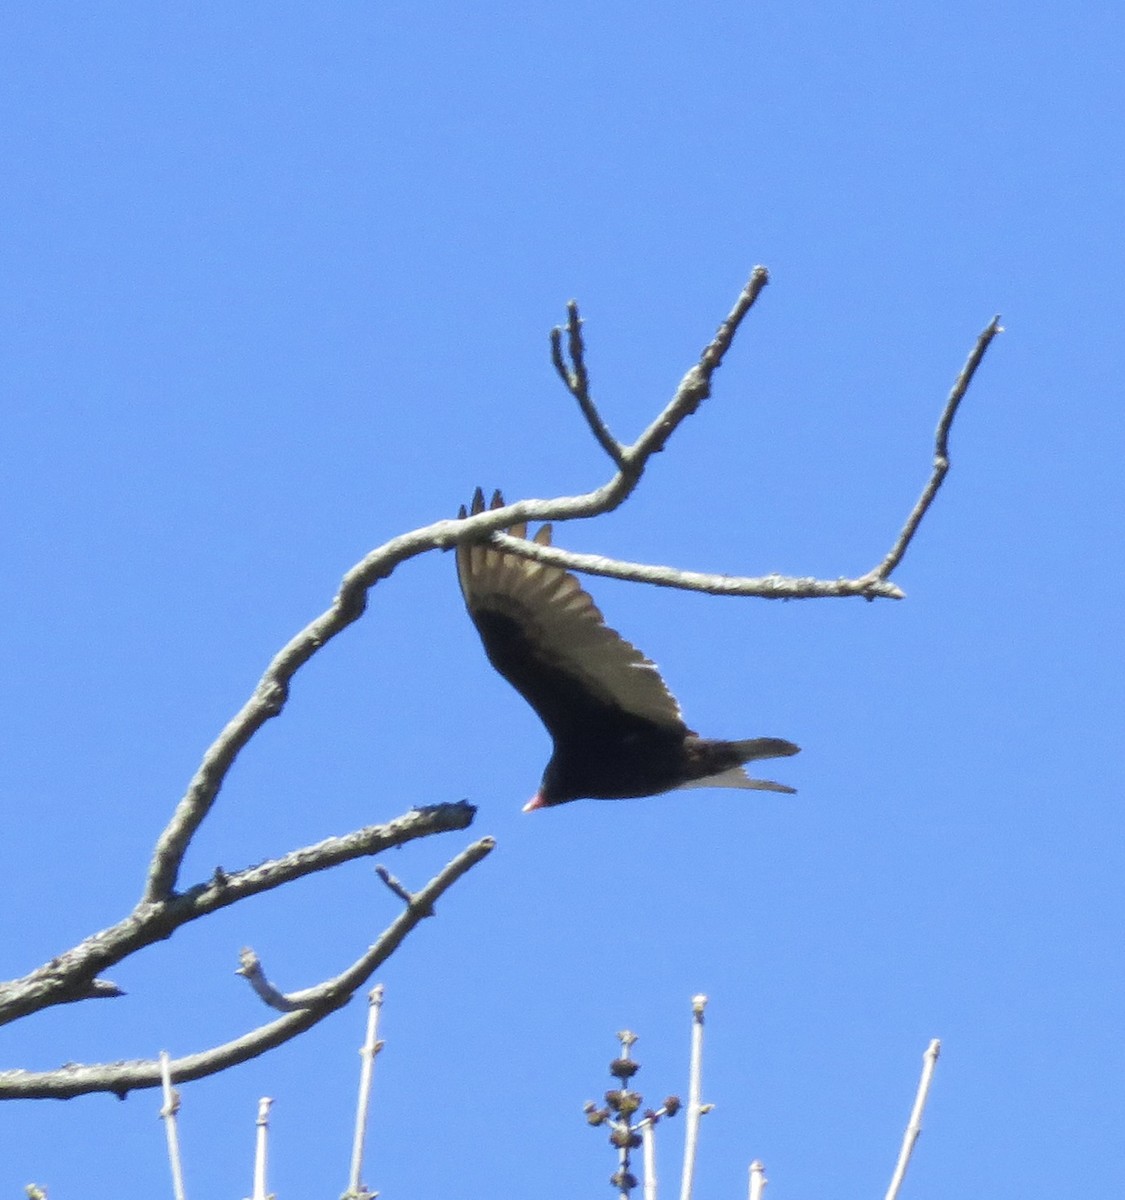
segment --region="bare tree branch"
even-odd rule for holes
[[[271,1097],[261,1097],[259,1103],[256,1124],[255,1149],[252,1200],[271,1200],[267,1182],[269,1127],[269,1114],[273,1101]]]
[[[435,833],[466,829],[471,823],[476,810],[466,802],[417,809],[385,824],[370,826],[235,873],[216,872],[214,879],[164,901],[139,905],[125,919],[93,936],[23,978],[0,986],[0,1025],[52,1005],[84,997],[92,977],[145,946],[164,939],[185,924],[254,895],[274,889],[295,879]]]
[[[294,1038],[343,1006],[405,939],[418,923],[431,914],[435,903],[450,886],[491,852],[496,842],[487,836],[466,848],[415,895],[414,902],[391,923],[364,955],[336,977],[300,994],[313,1002],[227,1043],[170,1062],[170,1076],[175,1083],[202,1078],[258,1056]],[[70,1064],[52,1071],[35,1072],[19,1070],[0,1072],[0,1099],[66,1099],[93,1092],[109,1092],[122,1096],[133,1090],[161,1086],[160,1062],[154,1059],[92,1065]]]
[[[368,1017],[365,1040],[360,1050],[361,1066],[348,1185],[340,1200],[375,1200],[376,1193],[371,1192],[362,1181],[364,1156],[375,1060],[384,1043],[378,1038],[378,1025],[384,994],[383,984],[377,984],[368,995]]]
[[[245,977],[253,990],[265,1004],[281,1012],[292,1012],[305,1008],[312,1007],[313,1001],[298,993],[287,995],[270,982],[258,956],[250,947],[244,947],[239,954],[240,965],[235,974]]]
[[[126,994],[119,986],[106,979],[94,979],[89,985],[84,994],[76,995],[70,998],[74,1001],[90,999],[117,998]]]
[[[390,891],[404,901],[408,905],[414,902],[414,897],[398,879],[382,864],[378,864],[375,869],[376,873]]]
[[[610,432],[589,394],[589,380],[585,360],[585,349],[581,331],[581,320],[576,301],[568,302],[568,351],[572,366],[567,368],[562,351],[562,328],[557,326],[551,331],[550,340],[553,365],[566,387],[576,399],[593,435],[620,471],[626,469],[624,448]]]
[[[167,1051],[162,1051],[158,1059],[161,1075],[161,1084],[163,1091],[163,1104],[159,1114],[165,1125],[166,1139],[175,1200],[186,1200],[183,1176],[181,1151],[179,1143],[177,1117],[181,1104],[179,1094],[173,1089],[170,1070],[170,1057]]]
[[[682,1168],[680,1200],[692,1200],[700,1118],[711,1106],[703,1104],[701,1086],[704,1013],[708,999],[704,994],[698,994],[692,998],[693,1019],[689,1077],[689,1096],[685,1114],[685,1141]]]
[[[594,435],[619,468],[606,484],[586,494],[545,500],[524,500],[462,520],[441,521],[400,536],[375,549],[346,574],[332,606],[302,630],[273,659],[249,700],[209,749],[154,851],[145,893],[148,903],[168,896],[173,892],[186,847],[209,811],[236,756],[260,727],[283,710],[293,675],[308,659],[364,612],[369,590],[407,560],[436,548],[448,549],[466,540],[480,540],[522,521],[560,521],[597,516],[617,508],[636,488],[651,457],[661,451],[680,424],[711,394],[711,382],[742,322],[767,283],[768,271],[758,266],[697,363],[685,375],[670,402],[631,446],[623,448],[613,439],[590,398],[577,306],[570,305],[568,325],[573,372],[562,361],[561,331],[552,342],[555,365],[570,391],[578,396]],[[902,591],[885,585],[893,563],[854,581],[787,580],[771,576],[759,581],[718,575],[708,576],[623,564],[601,559],[598,572],[650,583],[730,594],[796,597],[857,595],[899,597]],[[566,560],[557,549],[555,562],[585,570],[581,559]],[[991,334],[978,347],[976,363],[986,350]],[[912,537],[920,516],[906,532],[905,543]],[[964,377],[967,388],[971,370]]]
[[[923,1056],[923,1068],[912,1109],[890,1185],[886,1194],[885,1200],[897,1200],[915,1146],[922,1130],[922,1118],[941,1047],[940,1039],[932,1039]]]
[[[617,468],[607,483],[588,493],[545,500],[528,499],[462,519],[442,520],[392,539],[373,550],[345,574],[333,603],[275,654],[251,695],[210,746],[153,849],[143,896],[130,914],[22,978],[0,985],[0,1025],[55,1004],[121,993],[100,973],[143,947],[170,936],[178,927],[245,898],[357,857],[438,832],[468,827],[475,811],[466,803],[417,810],[384,825],[372,826],[231,874],[218,869],[211,880],[177,891],[184,856],[239,753],[268,720],[284,710],[293,676],[311,657],[364,613],[370,590],[405,561],[432,550],[489,539],[515,553],[591,573],[716,594],[781,598],[854,596],[900,598],[903,592],[888,579],[903,557],[948,470],[948,436],[959,405],[999,325],[996,319],[982,334],[950,396],[939,424],[932,477],[889,553],[878,567],[857,579],[759,578],[707,574],[578,554],[509,537],[505,530],[524,521],[561,521],[598,516],[619,507],[637,487],[649,461],[710,394],[711,383],[743,321],[767,283],[768,273],[758,266],[715,335],[662,410],[631,446],[616,441],[592,400],[578,305],[568,304],[566,363],[560,328],[551,335],[552,361],[598,442]],[[172,1064],[176,1079],[195,1078],[261,1053],[309,1027],[349,998],[367,955],[336,980],[299,994],[310,1004],[232,1042]],[[156,1063],[145,1062],[0,1075],[0,1099],[17,1095],[70,1095],[99,1090],[124,1091],[158,1082]],[[427,915],[426,905],[449,884],[431,892],[440,877],[414,896],[387,873],[382,878],[408,906],[400,919],[405,930]],[[269,991],[260,967],[246,973]],[[480,858],[492,844],[487,841],[475,844]],[[399,925],[396,921],[380,939],[379,947]]]
[[[765,1168],[761,1160],[756,1160],[750,1164],[749,1173],[749,1190],[748,1194],[749,1200],[762,1200],[768,1181],[765,1175]]]
[[[981,333],[952,389],[939,421],[935,438],[935,454],[932,474],[894,545],[881,564],[870,573],[870,579],[885,580],[900,563],[922,520],[933,501],[949,469],[948,440],[953,421],[963,398],[994,337],[1003,330],[998,314]]]
[[[637,563],[568,551],[555,546],[541,546],[526,539],[512,538],[500,529],[489,539],[507,552],[570,570],[633,582],[727,596],[756,596],[769,599],[796,599],[842,597],[901,599],[906,595],[888,576],[897,568],[949,470],[948,438],[956,412],[993,338],[1002,331],[999,315],[983,330],[953,387],[938,424],[933,472],[888,555],[874,570],[852,579],[826,580],[773,574],[761,577],[744,577],[686,571],[678,568]],[[626,463],[632,465],[638,448],[666,422],[677,423],[696,409],[701,399],[709,393],[696,376],[706,361],[718,366],[741,319],[764,284],[764,279],[753,292],[754,278],[716,337],[704,352],[699,366],[688,373],[672,403],[636,444],[626,452]],[[522,509],[520,519],[528,519]]]
[[[773,574],[761,577],[740,577],[687,571],[672,567],[637,563],[595,555],[562,550],[554,546],[542,546],[527,539],[513,537],[501,532],[494,534],[490,541],[507,552],[582,573],[722,596],[753,596],[770,599],[799,599],[858,596],[900,599],[905,595],[898,586],[886,580],[871,578],[827,580],[789,577]]]
[[[391,540],[369,554],[345,575],[333,605],[296,635],[272,660],[251,696],[210,747],[154,850],[143,900],[149,903],[169,897],[174,889],[186,848],[213,804],[226,775],[241,750],[265,722],[283,711],[292,677],[325,644],[364,613],[369,590],[404,561],[438,547],[448,549],[464,540],[475,540],[521,520],[562,520],[599,515],[618,507],[634,490],[650,457],[661,450],[680,423],[710,395],[710,380],[730,345],[741,322],[768,280],[768,272],[759,266],[697,364],[685,376],[672,400],[632,446],[621,452],[617,474],[604,486],[588,494],[548,501],[523,501],[462,521],[441,521]],[[583,362],[579,335],[572,346]],[[587,393],[583,411],[595,411]]]

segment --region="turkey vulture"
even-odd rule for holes
[[[554,748],[537,793],[524,808],[525,812],[586,797],[611,799],[648,796],[683,787],[722,786],[791,793],[796,790],[783,784],[750,778],[742,769],[743,762],[797,754],[799,747],[780,738],[755,738],[738,741],[703,739],[685,726],[679,706],[664,683],[655,665],[605,624],[601,613],[573,575],[559,568],[510,554],[482,542],[457,545],[457,567],[462,594],[492,665],[525,697],[553,738]],[[543,525],[532,540],[542,546],[550,545],[551,525]],[[485,510],[484,495],[478,487],[471,506],[472,516]],[[526,538],[526,523],[507,530],[512,536]],[[495,492],[490,508],[503,507],[502,495]]]

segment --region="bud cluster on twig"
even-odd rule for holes
[[[657,1184],[654,1129],[662,1119],[675,1116],[683,1105],[676,1095],[668,1095],[658,1109],[649,1108],[642,1110],[644,1097],[630,1085],[641,1065],[630,1054],[638,1036],[627,1029],[617,1033],[621,1048],[621,1054],[610,1063],[609,1070],[616,1082],[615,1086],[605,1092],[603,1107],[587,1101],[584,1110],[588,1124],[594,1127],[608,1126],[609,1143],[617,1151],[618,1165],[609,1182],[622,1200],[627,1200],[639,1182],[633,1171],[632,1153],[643,1147],[644,1200],[655,1200]]]

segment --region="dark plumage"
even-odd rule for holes
[[[795,789],[778,783],[748,778],[741,763],[796,754],[799,747],[778,737],[728,741],[701,738],[685,726],[679,706],[652,662],[605,624],[601,613],[573,575],[559,568],[519,557],[484,544],[461,543],[457,548],[458,573],[463,596],[492,665],[519,691],[540,717],[555,743],[537,795],[525,806],[525,811],[586,797],[612,799],[652,795],[680,787],[724,786],[792,793]],[[540,545],[550,545],[551,527],[545,524],[532,540]],[[470,508],[473,516],[485,510],[483,493],[478,488]],[[509,528],[510,535],[526,539],[526,524]],[[503,507],[503,497],[496,491],[490,507]]]

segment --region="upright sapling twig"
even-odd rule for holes
[[[272,1200],[267,1188],[269,1113],[273,1100],[269,1097],[262,1097],[259,1101],[256,1122],[255,1152],[252,1200]]]
[[[167,1051],[161,1051],[159,1058],[162,1087],[163,1102],[159,1115],[164,1122],[173,1187],[174,1200],[186,1200],[177,1124],[177,1116],[180,1105],[179,1093],[172,1087],[170,1057]]]
[[[915,1099],[894,1172],[885,1200],[897,1200],[914,1148],[922,1129],[921,1123],[941,1045],[940,1040],[933,1038],[923,1056],[923,1067]]]
[[[378,1038],[378,1025],[384,997],[384,986],[378,983],[370,992],[368,998],[368,1015],[365,1040],[360,1050],[361,1068],[351,1162],[347,1189],[341,1200],[370,1200],[377,1195],[365,1186],[361,1180],[375,1058],[384,1045]]]
[[[680,1200],[691,1200],[698,1139],[699,1123],[702,1115],[711,1110],[712,1106],[703,1104],[701,1100],[702,1051],[703,1047],[703,1015],[708,999],[705,995],[699,994],[692,998],[692,1009],[693,1015],[688,1102],[685,1127],[685,1142]]]

